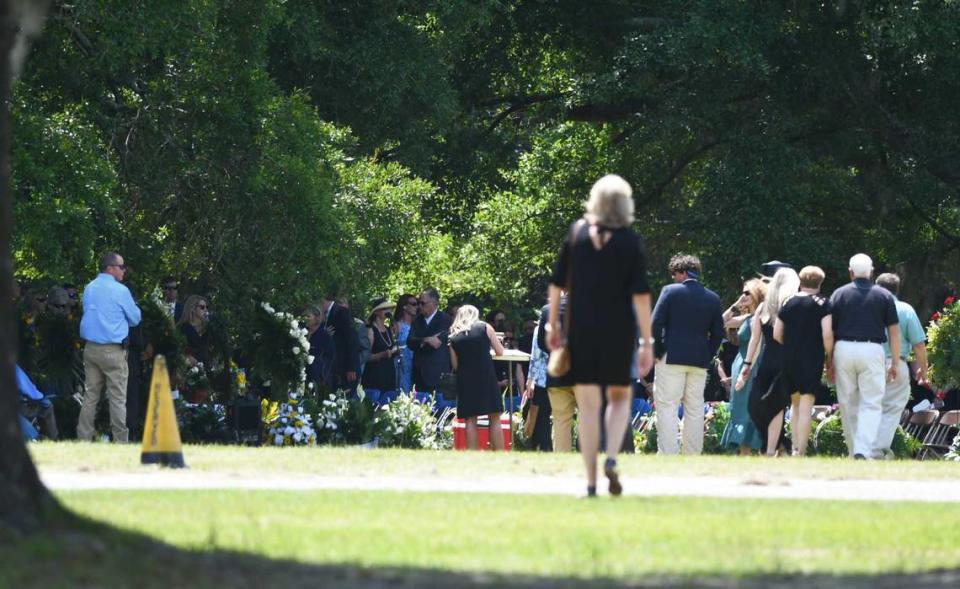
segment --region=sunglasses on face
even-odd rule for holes
[[[163,289],[168,291],[171,290],[176,290],[178,289],[178,285],[166,285],[162,287]]]
[[[121,270],[122,271],[126,271],[128,267],[124,264],[110,264],[111,267],[115,267]]]
[[[197,305],[197,307],[196,308],[200,310],[207,310],[207,305],[201,304],[202,305]]]

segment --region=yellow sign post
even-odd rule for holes
[[[179,431],[174,408],[166,362],[162,354],[155,357],[142,444],[141,464],[157,464],[174,468],[185,468]]]

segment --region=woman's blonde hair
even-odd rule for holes
[[[754,313],[764,300],[767,292],[767,285],[760,279],[755,278],[746,281],[743,287],[743,291],[748,294],[750,301],[749,313]]]
[[[175,323],[178,326],[184,323],[188,323],[193,312],[200,303],[206,303],[209,307],[209,302],[206,298],[199,295],[190,295],[186,300],[184,304],[182,313],[179,320]]]
[[[585,219],[589,222],[612,228],[628,227],[634,223],[634,203],[632,197],[632,188],[621,176],[610,174],[601,178],[592,186],[586,208]]]
[[[768,288],[766,297],[760,312],[761,322],[768,324],[776,319],[782,306],[799,291],[800,280],[796,271],[791,268],[780,268],[775,274]]]
[[[473,325],[479,321],[479,311],[474,305],[465,304],[460,307],[457,313],[449,332],[449,336],[451,337],[461,332],[468,331]]]

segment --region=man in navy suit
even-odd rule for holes
[[[335,352],[331,376],[332,383],[335,390],[346,390],[352,392],[356,389],[359,358],[359,340],[353,321],[352,314],[349,308],[336,302],[337,289],[332,288],[323,297],[321,301],[321,310],[323,314],[321,329],[327,329],[332,334]]]
[[[418,299],[419,314],[413,321],[407,343],[408,347],[413,353],[413,382],[417,392],[434,392],[440,383],[441,374],[451,372],[450,355],[447,344],[452,320],[449,316],[439,310],[440,300],[438,291],[432,287],[426,287]]]
[[[717,294],[703,286],[699,281],[701,262],[696,256],[679,254],[670,259],[669,270],[674,283],[662,288],[652,316],[652,327],[655,346],[656,365],[654,395],[656,405],[659,454],[678,454],[678,404],[683,403],[683,452],[688,455],[701,453],[703,446],[704,413],[703,409],[707,367],[724,338],[721,302]]]

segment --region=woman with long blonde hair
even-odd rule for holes
[[[782,346],[773,338],[773,330],[779,311],[785,303],[799,291],[800,281],[798,274],[791,268],[780,268],[775,274],[768,288],[766,297],[751,321],[752,332],[744,367],[737,381],[737,388],[744,386],[749,375],[750,369],[760,356],[762,345],[762,359],[756,368],[755,379],[751,389],[748,408],[753,422],[764,439],[763,448],[767,456],[776,456],[782,439],[783,413],[790,400],[790,394],[782,385],[780,376],[782,365]]]
[[[504,446],[503,432],[500,426],[503,403],[491,354],[491,349],[499,356],[505,351],[492,326],[479,320],[479,311],[474,305],[461,305],[449,331],[449,341],[451,365],[456,372],[457,398],[457,416],[466,420],[466,440],[469,449],[479,449],[479,440],[477,419],[479,415],[487,415],[489,422],[489,439],[493,450],[502,450]]]

